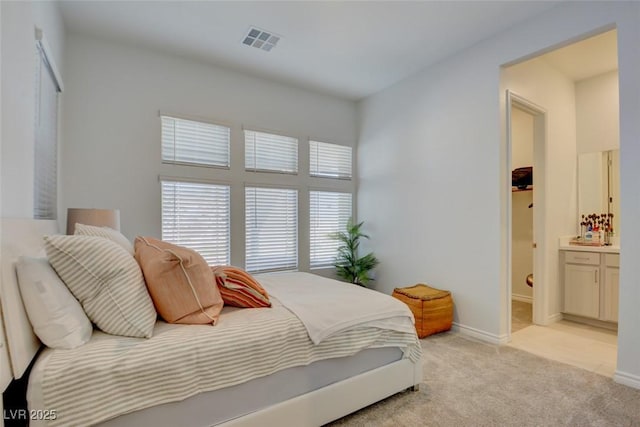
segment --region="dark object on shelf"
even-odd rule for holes
[[[528,188],[526,187],[533,184],[533,180],[532,176],[533,174],[532,169],[534,169],[530,166],[526,167],[517,168],[512,171],[512,185],[522,190]]]

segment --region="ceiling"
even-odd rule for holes
[[[556,6],[559,2],[525,1],[293,1],[285,2],[263,1],[72,1],[59,1],[66,30],[159,50],[258,76],[354,100],[359,99],[386,88],[421,69],[529,18]],[[278,45],[269,52],[243,45],[242,40],[251,25],[282,36]]]
[[[577,81],[592,77],[606,72],[618,69],[617,56],[617,30],[612,30],[553,51],[541,56],[541,58],[545,60],[572,80]]]

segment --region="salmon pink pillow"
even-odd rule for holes
[[[147,287],[157,311],[164,320],[170,323],[191,324],[215,324],[223,307],[223,300],[217,287],[212,285],[214,279],[213,274],[204,258],[194,250],[151,238],[138,236],[135,240],[135,257],[142,269]]]
[[[238,307],[247,308],[251,308],[270,307],[271,305],[268,294],[260,284],[247,272],[239,268],[231,266],[210,267],[215,277],[215,281],[225,304]]]

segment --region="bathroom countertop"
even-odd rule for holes
[[[568,243],[572,237],[561,237],[559,241],[559,250],[566,250],[577,251],[590,252],[609,253],[613,253],[620,254],[620,246],[616,238],[613,240],[613,244],[609,246],[599,246],[577,245]]]
[[[606,246],[589,246],[581,245],[567,244],[565,245],[560,245],[559,250],[564,250],[579,251],[590,252],[613,253],[620,254],[620,246],[616,245]]]

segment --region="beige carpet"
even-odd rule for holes
[[[640,426],[640,391],[613,382],[610,378],[546,359],[506,346],[496,346],[475,341],[453,333],[445,333],[422,340],[424,372],[424,382],[418,392],[403,392],[330,424],[332,426],[560,426]]]

